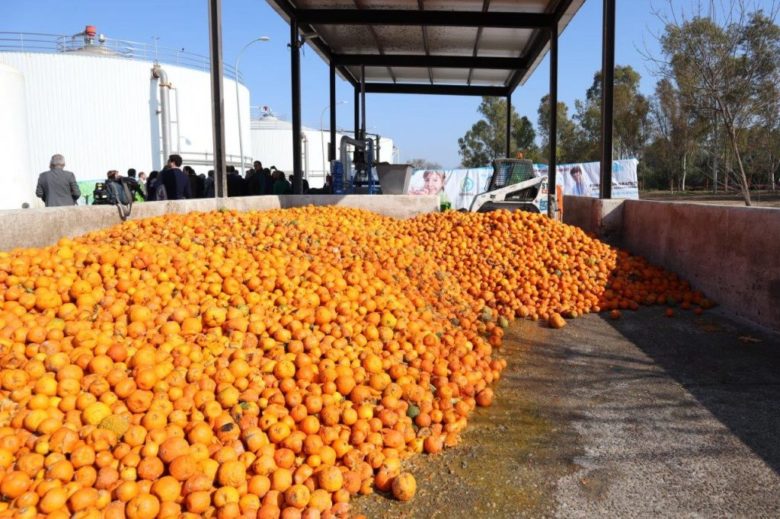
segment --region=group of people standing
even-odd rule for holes
[[[243,177],[231,166],[228,167],[227,183],[228,185],[228,196],[247,196],[292,194],[292,182],[293,176],[286,178],[284,172],[273,167],[265,169],[260,161],[254,161],[252,170],[247,170],[245,178]],[[308,195],[309,189],[308,180],[303,179],[303,193]]]
[[[120,186],[113,192],[121,192],[130,197],[130,201],[119,202],[173,200],[204,198],[213,198],[215,194],[215,178],[213,170],[208,171],[208,175],[199,174],[190,166],[182,166],[183,162],[181,155],[171,154],[162,171],[151,171],[148,176],[143,172],[138,173],[132,167],[124,177],[116,170],[108,171],[106,183],[99,183],[94,194],[93,204],[114,203],[118,196],[112,196],[112,186]],[[227,166],[227,197],[246,196],[292,194],[292,174],[288,179],[283,172],[273,167],[265,169],[260,161],[255,161],[252,168],[243,176],[232,166]],[[43,200],[47,207],[75,205],[82,193],[72,172],[64,170],[65,158],[58,154],[52,157],[49,171],[40,174],[35,194]],[[303,194],[309,193],[308,180],[302,179]]]

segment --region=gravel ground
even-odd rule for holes
[[[530,321],[517,322],[509,329],[502,353],[510,363],[497,389],[496,404],[476,412],[460,445],[437,456],[417,456],[405,466],[418,478],[418,493],[413,501],[403,504],[377,494],[356,499],[353,511],[380,518],[649,517],[780,517],[780,342],[778,335],[739,323],[716,310],[697,318],[688,312],[669,320],[659,306],[628,313],[616,322],[594,315],[571,321],[563,330],[552,330]]]

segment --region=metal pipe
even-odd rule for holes
[[[602,59],[602,96],[601,149],[600,199],[610,199],[612,194],[612,166],[614,87],[615,47],[615,0],[603,0],[603,36]]]
[[[303,177],[308,179],[309,173],[309,147],[308,140],[306,136],[305,132],[301,132],[301,137],[303,153]]]
[[[554,218],[557,208],[557,126],[558,92],[558,28],[556,23],[551,27],[550,44],[550,83],[549,87],[550,91],[549,96],[550,105],[549,142],[550,150],[548,172],[548,217]]]
[[[373,141],[370,139],[351,138],[347,136],[342,136],[340,140],[340,155],[343,161],[344,173],[344,178],[345,182],[349,180],[351,183],[351,173],[352,163],[350,155],[348,152],[348,145],[352,145],[354,149],[363,149],[368,161],[373,162],[369,156],[369,155],[373,155]],[[369,169],[369,178],[371,174]]]
[[[334,61],[331,59],[329,72],[330,116],[330,140],[328,150],[328,161],[335,160],[336,140],[336,67]]]
[[[213,138],[214,154],[215,187],[215,197],[220,198],[227,196],[226,167],[224,115],[224,103],[222,86],[223,72],[222,47],[221,0],[208,0],[209,10],[210,69],[212,97]]]
[[[239,172],[243,177],[244,161],[243,138],[242,131],[241,108],[239,92],[239,85],[238,70],[241,53],[249,44],[240,51],[236,61],[235,67],[236,73],[235,85],[236,103],[237,110],[238,132],[240,155],[240,161]]]
[[[243,53],[248,47],[257,42],[262,42],[269,41],[269,37],[262,36],[247,43],[239,52],[236,59],[234,71],[235,71],[235,87],[238,127],[238,132],[240,152],[240,163],[239,172],[243,175],[244,163],[243,141],[242,130],[241,107],[239,94],[240,78],[239,67],[240,59]],[[251,112],[250,114],[250,121],[251,119]]]
[[[172,88],[175,98],[176,116],[176,153],[181,154],[181,146],[180,123],[180,115],[179,102],[178,89]]]
[[[512,118],[512,109],[511,94],[506,96],[506,106],[507,110],[506,117],[506,129],[505,142],[506,158],[511,158],[511,140]]]
[[[171,86],[166,72],[159,64],[155,63],[152,69],[152,74],[154,78],[158,79],[159,84],[160,96],[161,133],[162,147],[162,163],[165,164],[171,152],[170,146],[171,142],[170,99],[170,90]]]
[[[292,111],[293,167],[293,194],[302,194],[301,136],[301,102],[300,79],[300,48],[298,24],[295,17],[291,17],[290,22],[291,69]]]

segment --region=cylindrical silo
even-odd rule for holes
[[[31,206],[41,205],[36,202],[35,192],[37,176],[29,167],[28,144],[28,126],[25,93],[25,79],[21,72],[10,66],[0,63],[0,90],[3,100],[3,114],[0,118],[0,141],[3,151],[3,163],[2,167],[3,187],[0,191],[0,209],[20,209],[25,202]]]
[[[29,165],[36,179],[38,173],[47,169],[50,157],[57,152],[65,155],[66,169],[74,173],[78,181],[104,180],[108,170],[126,171],[131,168],[148,173],[162,168],[169,154],[181,154],[184,164],[193,167],[197,173],[205,174],[214,164],[212,131],[211,88],[208,57],[191,54],[180,49],[158,49],[142,43],[108,39],[105,45],[95,43],[83,44],[68,37],[52,37],[46,48],[46,36],[38,48],[28,48],[19,34],[20,41],[8,40],[0,51],[0,63],[15,69],[24,76],[24,93],[27,103],[10,100],[5,88],[0,91],[0,123],[6,128],[16,119],[9,112],[26,108],[26,133],[13,131],[15,139],[22,135],[30,135],[26,147]],[[240,153],[237,110],[241,110],[246,159],[251,162],[249,147],[249,91],[245,85],[236,82],[234,70],[226,66],[224,84],[227,92],[239,91],[238,104],[234,95],[225,95],[226,156],[228,164],[238,165]],[[160,81],[152,71],[156,68],[165,71],[165,87],[161,88]],[[18,152],[23,148],[9,145],[5,141],[0,149]],[[11,193],[5,192],[1,196],[8,199]],[[14,179],[23,173],[16,171]]]

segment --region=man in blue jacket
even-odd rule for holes
[[[169,156],[165,169],[161,172],[162,181],[165,187],[167,196],[169,200],[176,200],[192,198],[189,179],[187,175],[181,170],[182,160],[181,156],[177,154],[173,154]]]
[[[47,207],[66,206],[70,206],[75,205],[81,194],[79,187],[76,181],[75,176],[72,172],[64,170],[65,164],[65,160],[63,156],[59,154],[54,154],[50,161],[50,170],[40,174],[36,189],[36,196],[42,199]]]

